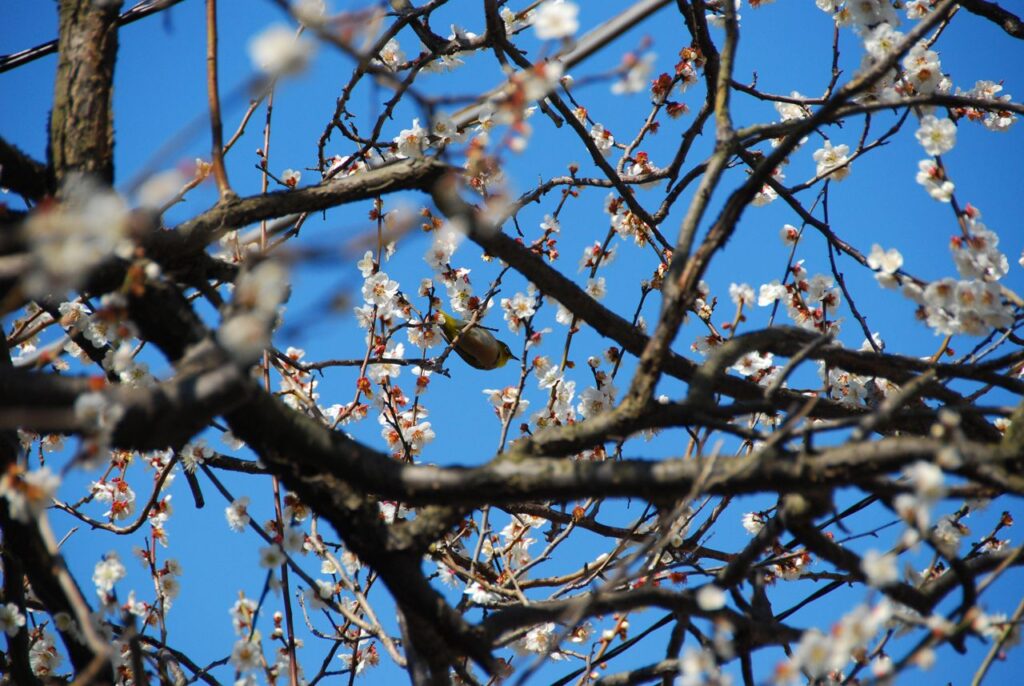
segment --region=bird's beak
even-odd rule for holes
[[[518,361],[521,359],[519,358],[514,355],[510,353],[510,359]]]

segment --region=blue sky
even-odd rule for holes
[[[188,0],[170,11],[123,28],[115,85],[116,174],[119,190],[155,160],[161,171],[210,155],[206,129],[159,156],[160,147],[206,110],[202,2]],[[831,188],[830,219],[837,232],[866,254],[875,242],[902,250],[907,270],[927,280],[957,275],[947,245],[957,228],[950,207],[930,200],[913,178],[922,152],[909,126],[885,148],[856,161],[849,179]],[[170,523],[171,555],[183,560],[184,590],[169,617],[172,641],[202,662],[227,655],[233,640],[227,610],[240,590],[256,598],[263,584],[253,535],[232,534],[223,522],[223,502],[207,482],[207,509],[196,512],[181,478],[173,486],[176,512]],[[360,355],[363,339],[347,309],[330,315],[321,308],[335,294],[359,301],[358,255],[338,248],[372,228],[364,204],[310,218],[297,245],[327,247],[327,257],[296,270],[288,316],[303,325],[286,327],[274,345],[303,347],[309,360]],[[833,22],[809,2],[780,2],[756,10],[744,5],[736,79],[773,92],[818,95],[829,78]],[[1015,264],[1024,246],[1020,220],[1024,142],[1019,126],[1005,134],[990,133],[977,125],[961,125],[955,150],[943,157],[957,185],[958,198],[982,208],[987,225],[1000,235],[1012,266],[1004,284],[1020,293],[1024,288],[1024,272]],[[497,448],[498,424],[482,391],[516,383],[518,368],[479,373],[452,357],[452,379],[435,377],[425,398],[437,436],[423,460],[444,464],[480,464]],[[316,142],[353,65],[347,59],[322,46],[309,71],[283,84],[275,95],[270,169],[303,169],[303,185],[315,180]],[[748,208],[737,232],[705,277],[720,302],[714,322],[732,318],[727,288],[732,281],[757,285],[782,277],[789,251],[777,238],[782,224],[800,222],[780,201],[765,208]],[[1024,95],[1024,48],[978,17],[958,16],[938,45],[944,71],[965,91],[978,79],[1004,80],[1004,94]],[[0,133],[39,159],[45,157],[46,129],[56,58],[52,55],[0,77]],[[913,305],[897,292],[880,290],[870,274],[846,258],[839,263],[858,305],[893,352],[919,356],[934,354],[941,340],[913,318]],[[579,161],[584,176],[593,173],[583,146],[540,114],[529,120],[535,129],[525,153],[503,156],[512,188],[519,192]],[[254,76],[245,46],[253,35],[286,17],[271,2],[221,2],[220,23],[222,92],[235,91]],[[614,68],[623,54],[649,39],[660,71],[671,71],[686,30],[673,10],[663,10],[572,73],[578,77]],[[559,242],[563,270],[572,275],[583,247],[604,236],[608,219],[600,210],[606,192],[590,188],[565,205]],[[0,5],[0,53],[11,53],[55,36],[55,4],[23,1]],[[645,94],[615,98],[603,81],[577,90],[577,98],[620,140],[630,139],[649,107]],[[620,242],[617,262],[608,269],[608,306],[628,318],[637,305],[640,279],[650,277],[653,253]],[[501,72],[492,55],[475,55],[455,75],[427,75],[426,92],[468,95],[501,81]],[[242,196],[260,191],[255,151],[262,146],[263,109],[259,110],[228,160],[231,182]],[[66,543],[66,555],[85,587],[100,553],[117,548],[127,560],[134,542],[80,530]],[[384,269],[410,293],[431,272],[422,260],[429,239],[410,234]],[[773,504],[774,497],[738,498],[715,530],[709,546],[734,551],[746,540],[738,516]],[[942,651],[936,672],[907,674],[907,684],[936,678],[964,684],[987,647],[973,641],[967,659]],[[794,625],[826,627],[865,596],[858,588],[793,616]],[[667,431],[651,442],[629,441],[624,454],[637,457],[679,455],[685,447],[683,431]],[[667,164],[689,116],[664,126],[642,146],[655,164]],[[453,21],[482,34],[481,3],[457,1],[432,20],[439,34]],[[597,355],[611,343],[584,329],[572,347],[579,393],[588,383],[586,356]],[[335,369],[320,381],[321,405],[350,400],[356,374]],[[226,475],[229,488],[252,496],[257,520],[269,517],[270,483]],[[465,243],[456,254],[457,266],[471,267],[476,292],[483,292],[498,266],[480,261],[477,247]],[[983,599],[989,611],[1012,611],[1022,576],[1008,573]],[[734,116],[737,126],[778,118],[771,105],[736,94]],[[829,272],[824,240],[809,230],[797,253],[811,273]],[[167,215],[169,226],[210,206],[216,197],[208,184]],[[1020,501],[1006,501],[970,518],[973,540],[987,532],[1006,506],[1021,519]],[[786,171],[788,183],[812,177],[814,140],[794,154]],[[519,222],[529,237],[558,200],[556,192],[520,213]],[[609,666],[609,673],[661,658],[661,637]],[[582,32],[615,13],[620,3],[580,2]],[[855,71],[863,52],[854,35],[845,29],[840,38],[843,78]],[[565,329],[554,321],[554,306],[543,307],[537,325],[554,329],[542,353],[559,354]],[[772,597],[776,608],[786,607],[815,588],[811,581],[779,586]],[[364,86],[355,97],[353,110],[361,117],[377,111],[387,94]],[[582,536],[572,560],[544,567],[545,575],[572,567],[603,543]],[[249,98],[225,99],[225,132],[233,132]],[[383,448],[373,415],[350,429],[356,437]],[[402,104],[384,134],[392,137],[422,113]],[[856,144],[861,119],[826,132],[834,142]],[[601,514],[615,520],[639,514],[642,503],[613,503]],[[132,574],[118,589],[147,593],[140,565],[127,562]],[[72,473],[61,495],[72,500],[95,474]],[[841,341],[856,348],[864,337],[846,310]],[[689,196],[686,192],[661,229],[672,241]],[[892,526],[874,539],[851,544],[859,551],[892,543],[899,529]],[[1014,653],[990,673],[991,683],[1006,682],[1021,654]],[[850,528],[857,533],[885,524],[886,514],[852,518]],[[675,349],[686,354],[700,330],[692,321],[681,333]],[[306,671],[319,664],[320,643],[307,635]],[[415,210],[424,200],[411,196],[387,198],[388,208],[403,203]],[[890,112],[875,115],[872,132],[882,132],[895,120]],[[710,127],[691,155],[702,160],[712,144]],[[767,323],[767,308],[750,313],[747,331]],[[514,276],[503,283],[501,298],[526,288]],[[696,87],[680,99],[696,111],[703,93]],[[766,674],[779,655],[758,655],[759,674]],[[658,390],[678,399],[683,385],[667,381]],[[334,133],[327,154],[351,152]],[[496,309],[488,323],[512,340]],[[398,36],[407,52],[415,52],[416,40],[406,31]],[[560,665],[540,673],[539,684],[568,670]],[[521,43],[535,54],[542,48],[527,30]],[[148,483],[141,467],[132,467],[140,494]],[[652,297],[643,311],[649,322],[656,316],[658,300]],[[661,614],[645,613],[632,622],[635,631]],[[54,516],[58,538],[75,522]],[[633,368],[627,361],[616,384],[625,388]],[[377,679],[400,679],[392,667],[381,666]],[[735,169],[723,187],[733,188],[744,176]],[[653,206],[661,198],[657,190],[638,196]],[[974,341],[956,338],[952,347],[965,352]],[[860,496],[843,492],[836,498],[840,507]],[[544,402],[531,380],[525,397]],[[712,201],[712,216],[727,194],[720,189]],[[1014,398],[992,394],[989,403],[1013,403]],[[167,373],[157,357],[151,359],[155,372]],[[929,562],[923,553],[913,560],[917,569]],[[334,0],[335,11],[356,6]],[[817,187],[800,196],[809,205]],[[397,381],[412,387],[406,371]],[[812,386],[813,374],[796,378]]]

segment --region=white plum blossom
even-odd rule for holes
[[[133,356],[139,351],[136,347],[127,341],[123,341],[114,349],[109,349],[105,355],[102,363],[105,369],[117,373],[123,385],[142,388],[153,385],[156,381],[149,371],[148,364],[136,361]]]
[[[680,676],[674,683],[678,686],[705,686],[713,684],[719,686],[731,686],[732,680],[728,674],[723,674],[716,658],[716,652],[721,653],[716,643],[715,650],[708,648],[687,647],[678,661],[679,665]]]
[[[565,655],[559,652],[554,640],[558,627],[552,621],[533,628],[521,639],[515,642],[513,646],[516,651],[523,654],[535,654],[544,655],[554,660],[560,660],[565,659]]]
[[[834,287],[833,277],[819,274],[808,279],[801,260],[791,266],[790,270],[795,279],[794,283],[783,285],[776,280],[760,287],[757,303],[763,307],[779,302],[785,305],[787,314],[798,326],[809,330],[836,333],[842,319],[829,319],[829,315],[834,315],[838,312],[841,302],[841,289]]]
[[[291,7],[293,14],[300,22],[309,27],[318,27],[324,23],[324,16],[327,10],[325,0],[295,0]]]
[[[942,497],[945,493],[943,472],[940,468],[930,462],[918,461],[903,469],[903,474],[914,489],[917,496],[930,501],[935,501]]]
[[[582,392],[580,396],[580,402],[577,407],[577,412],[584,417],[593,417],[604,412],[609,411],[613,408],[616,390],[613,385],[606,383],[599,388],[589,387]]]
[[[905,4],[905,9],[908,19],[920,19],[930,14],[934,7],[934,0],[911,0]]]
[[[765,522],[765,517],[762,513],[756,512],[748,512],[743,515],[742,520],[742,526],[749,534],[754,535],[758,534],[764,526]]]
[[[966,236],[957,236],[951,243],[952,254],[958,270],[961,276],[968,279],[979,279],[986,282],[994,282],[999,280],[1009,272],[1009,264],[1007,256],[998,249],[999,239],[997,234],[978,221],[970,221],[970,233]]]
[[[376,383],[380,384],[385,377],[392,379],[398,377],[401,371],[401,365],[392,363],[369,364],[366,373],[367,377]],[[386,349],[382,355],[383,358],[390,359],[402,359],[405,354],[404,344],[398,342],[394,347]]]
[[[180,581],[175,577],[171,575],[164,575],[159,577],[158,583],[159,587],[159,593],[163,596],[164,606],[165,610],[169,609],[171,600],[175,599],[180,593]]]
[[[510,84],[513,88],[521,93],[524,101],[531,102],[543,98],[555,88],[561,82],[563,75],[563,66],[560,61],[553,60],[537,63],[531,68],[515,73],[510,79]],[[533,114],[533,108],[525,108],[517,113],[512,111],[512,120],[519,119],[525,119]],[[500,105],[504,107],[504,102]]]
[[[867,258],[868,266],[877,272],[875,276],[881,285],[894,288],[897,284],[894,274],[903,266],[903,256],[895,247],[886,251],[878,244],[873,244],[872,249]]]
[[[896,48],[902,41],[904,34],[894,29],[892,24],[887,23],[881,23],[869,30],[864,34],[864,40],[865,48],[869,55],[877,59],[883,59],[894,52]]]
[[[738,306],[751,306],[755,300],[755,295],[753,289],[750,285],[745,283],[741,284],[731,283],[729,287],[729,293],[731,301]]]
[[[833,288],[834,280],[831,276],[827,276],[822,274],[815,274],[808,282],[806,298],[809,302],[816,304],[820,303],[825,305],[829,313],[834,313],[838,310],[840,290]]]
[[[273,569],[282,565],[287,560],[282,547],[276,543],[259,548],[259,566],[265,569]]]
[[[934,159],[923,159],[918,164],[918,172],[915,177],[918,184],[922,185],[932,198],[941,202],[950,202],[955,188],[954,183],[947,178],[944,170]]]
[[[26,472],[18,469],[9,469],[0,478],[0,497],[6,499],[8,511],[11,518],[22,523],[28,523],[41,514],[51,504],[52,498],[60,484],[60,477],[44,466],[36,470]]]
[[[706,13],[705,17],[708,24],[717,28],[724,28],[726,16],[723,3],[729,0],[723,0],[717,4],[717,11]],[[734,0],[734,5],[736,12],[735,18],[738,24],[742,16],[738,12],[741,6],[741,0]]]
[[[434,233],[434,238],[431,247],[424,256],[424,260],[433,270],[440,271],[446,269],[461,237],[460,233],[449,228],[443,228]]]
[[[248,512],[249,496],[241,496],[233,501],[225,510],[225,516],[229,527],[232,531],[239,532],[243,531],[248,526],[250,519]]]
[[[238,314],[225,321],[217,331],[217,340],[226,351],[240,364],[249,364],[253,362],[269,347],[271,340],[267,318],[256,314],[247,312]]]
[[[850,146],[843,144],[834,147],[830,141],[826,140],[823,147],[814,152],[813,159],[817,164],[816,173],[818,177],[828,176],[832,181],[841,181],[849,175],[850,169],[848,154]]]
[[[547,233],[556,233],[560,232],[561,227],[557,218],[550,214],[546,214],[543,220],[539,225],[541,229]]]
[[[529,25],[533,16],[533,12],[516,12],[506,5],[501,9],[500,14],[507,34],[512,34]]]
[[[576,33],[579,27],[578,17],[579,9],[576,4],[567,0],[546,0],[534,11],[533,26],[538,38],[542,40],[557,39],[571,36]]]
[[[51,675],[61,663],[63,659],[54,642],[53,635],[48,632],[44,631],[40,637],[32,643],[29,652],[29,662],[32,672],[39,677],[43,677]]]
[[[640,152],[635,155],[633,164],[629,166],[629,174],[633,176],[641,177],[659,173],[662,170],[651,163],[648,155],[644,152]],[[664,179],[656,179],[638,184],[641,188],[651,188],[660,185]]]
[[[274,24],[249,41],[249,55],[255,67],[270,77],[274,78],[302,71],[306,66],[315,48],[315,44],[297,35],[295,30],[284,24]]]
[[[285,527],[282,539],[282,545],[285,550],[290,553],[303,553],[305,549],[305,535],[301,527],[297,525],[294,525]]]
[[[591,128],[590,135],[594,142],[596,148],[600,151],[603,156],[607,157],[613,149],[614,143],[614,138],[610,132],[606,130],[602,124],[597,123]]]
[[[870,668],[872,675],[879,679],[881,679],[891,674],[894,666],[891,657],[884,654],[880,654],[871,661]]]
[[[383,47],[379,54],[379,60],[374,60],[391,71],[397,70],[400,65],[405,61],[405,54],[401,49],[397,38],[391,38]]]
[[[405,517],[409,511],[404,505],[389,501],[381,501],[377,504],[380,511],[380,517],[382,521],[388,524],[393,524],[397,519]]]
[[[751,201],[751,205],[755,207],[762,207],[769,204],[778,198],[778,194],[770,184],[764,183],[761,188],[754,196]],[[772,171],[772,180],[780,183],[786,178],[781,166]]]
[[[505,298],[501,299],[500,304],[505,313],[504,317],[508,324],[508,329],[514,333],[518,333],[521,327],[523,322],[531,317],[535,314],[535,307],[536,297],[522,293],[517,293],[511,298]]]
[[[796,103],[777,101],[773,104],[780,117],[781,122],[795,121],[807,118],[811,114],[806,106]],[[792,91],[789,97],[793,99],[801,99],[805,97],[797,91]]]
[[[515,517],[502,529],[501,534],[503,545],[501,553],[520,565],[528,564],[531,559],[528,549],[536,540],[526,535],[529,528],[534,527],[534,522],[527,516],[525,521],[521,521],[524,516],[520,515]],[[541,524],[545,521],[541,519]]]
[[[362,288],[362,292],[365,302],[369,305],[374,305],[380,308],[388,309],[391,305],[398,291],[399,283],[393,280],[384,271],[379,271],[365,280]]]
[[[913,89],[916,94],[930,94],[936,92],[939,88],[943,77],[939,57],[936,52],[928,48],[926,44],[922,41],[913,46],[903,60],[902,65],[905,71],[904,79]]]
[[[780,239],[784,245],[790,246],[795,245],[799,242],[801,234],[800,229],[790,224],[785,224],[780,231]]]
[[[195,473],[198,466],[204,464],[207,458],[213,455],[213,451],[209,449],[204,439],[198,439],[185,445],[178,453],[184,470],[190,473]]]
[[[1001,109],[988,109],[981,111],[971,108],[967,108],[966,115],[971,120],[981,120],[984,126],[991,131],[1000,132],[1005,132],[1016,122],[1017,117],[1012,111]],[[1002,84],[987,80],[976,81],[974,88],[962,94],[968,97],[1012,103],[1012,96],[1008,94],[998,95],[1003,89]],[[957,93],[961,94],[958,88]]]
[[[557,307],[555,319],[557,323],[567,326],[569,326],[573,323],[575,316],[570,310],[560,303],[555,302]]]
[[[25,625],[26,621],[25,615],[21,613],[17,605],[13,602],[0,605],[0,631],[3,631],[10,638],[15,637]]]
[[[867,385],[869,379],[848,372],[840,368],[829,366],[820,361],[818,371],[820,376],[830,390],[830,397],[838,401],[854,405],[859,405],[863,403],[868,393]]]
[[[974,87],[963,94],[971,97],[989,100],[998,98],[1002,99],[1010,97],[1008,96],[997,96],[1003,89],[1003,84],[987,80],[980,80],[975,83]]]
[[[262,660],[262,653],[257,642],[247,637],[243,637],[236,642],[232,650],[230,658],[231,663],[238,672],[243,673],[254,671],[260,668]]]
[[[611,85],[611,92],[617,95],[637,93],[645,91],[648,87],[656,56],[654,52],[649,52],[638,58],[630,52],[625,61],[625,73]]]
[[[114,522],[129,518],[134,512],[136,497],[134,490],[122,478],[115,478],[108,481],[94,483],[91,487],[96,500],[100,502],[110,502],[109,510],[103,514]]]
[[[462,142],[466,137],[466,133],[458,130],[457,125],[453,118],[449,115],[445,113],[436,113],[432,120],[430,134],[437,139],[441,145],[447,145],[453,142]]]
[[[342,171],[346,175],[352,175],[372,169],[378,168],[393,158],[389,150],[387,159],[376,150],[372,149],[357,156],[352,155],[346,156],[335,155],[329,161],[329,165],[323,177],[333,177]]]
[[[772,304],[777,301],[785,299],[788,293],[787,288],[777,280],[774,280],[770,283],[760,285],[757,303],[761,308]]]
[[[398,136],[394,138],[394,143],[400,156],[406,157],[421,158],[427,145],[427,130],[420,125],[418,118],[414,118],[410,128],[402,130]]]
[[[65,183],[62,202],[42,204],[30,214],[23,227],[24,235],[35,263],[21,283],[30,296],[48,296],[77,287],[88,274],[105,259],[113,256],[128,257],[132,251],[132,243],[127,238],[129,217],[127,205],[119,195],[86,177],[73,177]]]
[[[234,292],[234,304],[238,307],[270,318],[276,314],[278,306],[285,301],[289,294],[290,289],[287,269],[277,261],[267,260],[260,263],[251,269],[243,271],[236,281]]]
[[[743,355],[729,368],[745,376],[755,376],[760,372],[771,368],[773,364],[773,357],[772,353],[763,353],[754,351]]]
[[[297,186],[301,179],[301,172],[290,168],[283,171],[280,178],[282,183],[288,188],[293,189]]]
[[[155,210],[159,210],[170,201],[175,198],[188,180],[179,169],[175,168],[153,175],[144,182],[135,195],[139,206]]]
[[[898,26],[900,22],[892,5],[889,0],[848,0],[846,6],[850,13],[851,20],[863,31],[882,23]],[[839,3],[833,2],[833,7]]]
[[[616,253],[615,247],[611,247],[605,250],[600,242],[595,241],[592,245],[585,247],[579,263],[579,271],[582,272],[587,269],[591,269],[595,267],[603,267],[607,266],[614,260]]]
[[[813,679],[823,677],[829,673],[842,669],[849,659],[846,647],[842,642],[824,634],[815,628],[804,632],[799,643],[794,650],[791,660],[798,668],[803,670]]]
[[[547,373],[537,381],[541,388],[552,388],[553,398],[549,403],[549,407],[533,415],[531,419],[540,426],[547,426],[553,422],[564,425],[576,420],[576,415],[572,403],[575,396],[576,381],[568,380],[563,377],[556,366],[551,365]]]
[[[124,578],[127,573],[125,568],[115,551],[111,551],[99,562],[95,566],[92,578],[98,593],[102,596],[111,592],[116,582]]]
[[[601,300],[607,293],[606,281],[605,277],[601,277],[593,278],[589,278],[586,286],[584,290],[589,295],[596,300]]]
[[[365,279],[371,276],[377,267],[373,252],[368,249],[364,254],[361,260],[357,261],[357,266],[360,270],[361,276]]]
[[[258,605],[254,600],[247,598],[243,596],[238,599],[229,610],[236,635],[246,636],[249,633]]]
[[[375,644],[371,643],[366,647],[355,650],[352,654],[346,653],[338,654],[338,659],[344,664],[352,670],[352,674],[359,676],[369,667],[373,667],[379,664],[380,657]],[[279,654],[279,664],[283,667],[287,667],[287,662],[282,660],[287,655],[286,651]]]
[[[316,588],[307,589],[305,596],[306,601],[312,609],[317,610],[327,608],[336,590],[336,586],[333,582],[321,579],[315,579]],[[332,569],[325,573],[337,573],[333,568],[333,563],[328,560],[324,560],[324,563],[330,565]]]
[[[947,515],[940,518],[935,527],[933,534],[936,539],[955,551],[959,547],[962,537],[970,533],[967,527],[950,515]]]
[[[954,122],[948,118],[939,119],[932,115],[925,115],[921,120],[921,124],[915,135],[927,154],[934,156],[942,155],[951,150],[955,146],[957,128]]]
[[[413,318],[409,323],[408,336],[408,340],[412,346],[422,349],[427,349],[435,346],[441,343],[441,337],[440,330],[434,323],[425,323]],[[429,376],[429,371],[424,372]]]
[[[882,553],[873,549],[866,552],[862,558],[860,567],[866,578],[869,585],[879,588],[892,584],[899,580],[899,575],[896,555],[889,553]]]
[[[1009,326],[1013,322],[1012,309],[1008,304],[1004,304],[997,284],[978,280],[956,280],[948,278],[929,283],[923,290],[905,284],[904,293],[922,305],[927,325],[942,335],[961,333],[972,335],[985,335],[990,329]]]
[[[409,427],[406,431],[405,436],[410,454],[416,455],[421,453],[424,447],[435,439],[436,435],[431,426],[431,422],[420,422]]]
[[[721,609],[725,606],[726,600],[725,592],[720,588],[713,584],[706,584],[696,591],[695,599],[699,608],[706,612],[716,611]]]
[[[493,407],[495,413],[503,422],[520,415],[526,410],[530,403],[527,399],[520,397],[518,386],[508,386],[502,389],[486,389],[482,391],[488,398]]]
[[[869,352],[874,350],[881,351],[885,351],[885,344],[879,332],[873,332],[871,335],[871,340],[865,339],[864,340],[858,350],[863,351],[867,351]]]
[[[496,603],[500,600],[500,596],[483,588],[478,582],[474,581],[468,585],[464,592],[470,602],[477,605],[492,605]]]
[[[460,268],[452,272],[445,272],[441,277],[445,285],[448,298],[452,309],[461,314],[470,314],[469,302],[473,295],[473,289],[468,277],[470,270],[464,268]]]
[[[461,56],[467,53],[445,54],[443,53],[436,56],[436,58],[426,64],[422,69],[426,72],[440,73],[451,72],[465,64]],[[474,36],[476,35],[466,31],[465,36]],[[451,35],[448,40],[454,39]],[[421,48],[425,52],[426,48]]]
[[[290,292],[287,268],[274,260],[265,260],[252,268],[242,271],[234,284],[233,305],[227,318],[217,331],[217,342],[241,365],[250,365],[270,344],[270,333],[278,313],[279,306],[287,299]]]

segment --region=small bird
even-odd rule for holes
[[[467,327],[467,322],[452,316],[443,310],[438,310],[442,318],[441,330],[444,337],[450,343],[459,335],[459,339],[453,349],[466,362],[477,369],[490,370],[502,367],[511,359],[518,360],[512,353],[508,345],[498,339],[486,329],[477,324],[460,335]]]

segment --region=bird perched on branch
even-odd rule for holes
[[[490,370],[502,367],[511,359],[518,360],[512,353],[508,345],[496,338],[489,330],[477,324],[467,330],[468,323],[441,310],[441,331],[446,340],[451,343],[459,336],[454,346],[455,352],[470,365],[478,369]]]

